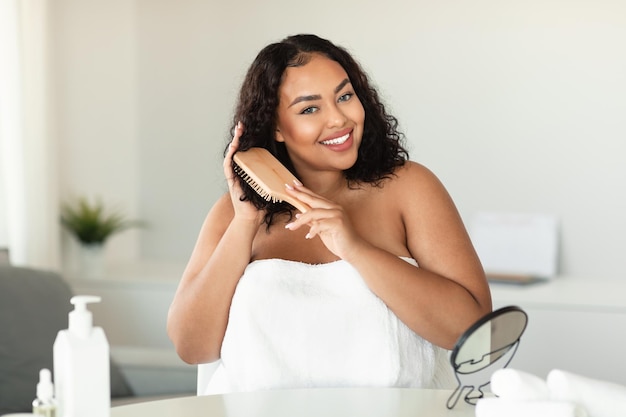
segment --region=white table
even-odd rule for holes
[[[352,417],[423,417],[462,416],[467,417],[475,415],[475,407],[467,404],[461,400],[453,410],[447,410],[446,405],[451,390],[436,390],[393,388],[338,388],[336,389],[315,389],[281,390],[192,397],[185,397],[126,405],[112,408],[110,417],[296,417]]]

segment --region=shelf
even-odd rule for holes
[[[515,304],[525,307],[530,307],[544,309],[626,313],[626,282],[617,281],[576,279],[564,277],[557,277],[552,280],[525,285],[494,283],[490,284],[494,305]]]
[[[106,272],[106,276],[101,278],[82,278],[79,272],[73,271],[68,271],[64,272],[65,280],[69,282],[72,287],[79,288],[109,289],[132,288],[145,288],[174,289],[176,288],[184,270],[186,264],[154,261],[143,261],[137,262],[107,266]]]

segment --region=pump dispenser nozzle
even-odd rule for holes
[[[88,295],[78,295],[71,298],[70,302],[75,306],[74,310],[69,313],[69,331],[81,338],[86,338],[90,335],[93,325],[92,313],[87,308],[87,303],[101,302],[101,297]]]
[[[48,401],[52,399],[54,390],[51,375],[50,369],[45,368],[40,370],[40,378],[36,388],[37,397],[43,401]]]
[[[57,408],[56,405],[56,401],[54,397],[54,386],[52,382],[51,373],[49,369],[44,368],[40,370],[39,377],[39,382],[36,389],[37,396],[32,404],[33,415],[48,417],[55,417]]]

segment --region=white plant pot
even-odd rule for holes
[[[80,244],[79,257],[80,262],[79,266],[80,270],[79,272],[81,277],[87,279],[101,279],[105,277],[104,244]]]

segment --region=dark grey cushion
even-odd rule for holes
[[[41,368],[53,369],[53,344],[59,330],[66,329],[68,325],[68,314],[72,307],[69,301],[73,294],[67,284],[54,272],[0,265],[0,415],[5,413],[31,411],[32,402],[36,395],[36,386]],[[116,365],[111,361],[111,397],[132,396],[132,392]]]

